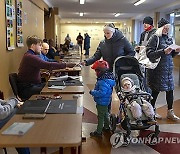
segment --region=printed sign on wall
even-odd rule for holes
[[[16,32],[17,40],[16,38],[17,42],[17,46],[19,47],[23,47],[24,46],[23,42],[23,38],[22,23],[22,12],[23,14],[22,9],[22,0],[16,0],[17,15],[16,16],[16,25],[17,23],[16,28],[17,26]]]
[[[12,0],[6,0],[6,5],[5,3],[6,7],[6,40],[7,50],[11,50],[15,49],[14,45],[14,41],[13,28],[13,9]]]

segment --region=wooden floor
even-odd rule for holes
[[[104,133],[102,139],[94,138],[90,138],[89,134],[90,132],[95,130],[97,125],[96,111],[95,104],[92,98],[89,93],[89,90],[93,89],[94,85],[96,81],[96,77],[94,71],[89,67],[84,67],[82,71],[82,74],[85,87],[85,94],[81,97],[83,97],[84,113],[82,129],[82,135],[87,138],[86,142],[82,142],[82,154],[114,154],[118,153],[135,154],[154,154],[159,153],[166,154],[171,154],[180,153],[177,151],[180,151],[180,146],[177,144],[167,144],[169,145],[160,144],[153,147],[148,146],[144,144],[131,144],[127,147],[115,149],[111,148],[110,142],[109,141],[111,134],[109,133]],[[162,135],[166,136],[167,134],[172,135],[172,134],[180,138],[180,122],[174,122],[166,119],[166,114],[167,112],[165,98],[164,94],[162,94],[158,97],[157,104],[157,112],[163,116],[163,119],[158,121],[159,125],[160,123],[161,135]],[[180,92],[180,87],[176,84],[175,93],[175,95],[174,110],[177,115],[180,116],[180,96],[178,95]],[[115,92],[113,93],[112,108],[112,112],[116,114],[117,112],[118,114],[119,105],[119,101],[117,97]],[[48,148],[48,154],[58,154],[58,149],[56,148]],[[39,148],[31,148],[31,153],[34,154],[39,154]],[[16,154],[16,151],[12,148],[8,148],[8,154]],[[65,149],[65,154],[69,154],[70,150],[69,149]],[[175,72],[175,76],[179,73]],[[0,154],[3,152],[0,149]],[[174,77],[177,79],[177,76]],[[178,83],[176,80],[175,83]]]

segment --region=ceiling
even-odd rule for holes
[[[44,0],[48,5],[50,7],[58,7],[59,9],[59,15],[62,20],[60,21],[65,22],[73,23],[82,22],[90,23],[95,22],[105,22],[105,21],[109,22],[113,22],[131,19],[143,19],[144,16],[148,15],[153,16],[153,12],[157,12],[168,13],[178,9],[180,9],[180,0],[147,0],[142,4],[138,6],[136,6],[132,5],[138,0],[85,0],[85,4],[84,5],[80,5],[78,0]],[[84,16],[82,17],[79,16],[79,12],[84,12]],[[114,16],[115,13],[121,13],[121,15],[117,17]]]

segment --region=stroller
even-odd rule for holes
[[[112,147],[116,148],[120,146],[128,146],[130,142],[130,138],[131,130],[143,130],[147,129],[152,126],[155,125],[155,131],[150,133],[147,137],[151,141],[147,144],[154,145],[158,143],[153,141],[155,141],[155,138],[157,142],[159,131],[160,133],[159,126],[157,123],[153,124],[149,124],[148,122],[148,118],[147,118],[144,113],[141,118],[143,125],[144,126],[138,127],[135,123],[133,124],[134,119],[130,110],[127,106],[126,104],[127,100],[129,103],[131,99],[140,96],[146,97],[146,100],[149,102],[151,99],[151,94],[145,91],[147,90],[146,85],[144,82],[144,75],[141,66],[138,62],[134,57],[133,57],[124,56],[116,58],[116,59],[114,63],[113,70],[115,76],[116,84],[115,89],[120,102],[119,112],[118,115],[112,114],[110,116],[110,128],[111,130],[114,134],[111,137],[110,141],[112,145]],[[140,92],[135,93],[131,94],[126,94],[122,97],[121,81],[124,77],[128,77],[131,78],[136,86],[136,88],[140,89]],[[125,132],[123,133],[114,133],[116,131],[116,127],[117,125],[121,125],[121,126]],[[117,139],[117,134],[118,136],[119,139]]]

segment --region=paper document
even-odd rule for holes
[[[34,122],[23,123],[21,122],[16,122],[14,123],[10,126],[4,131],[3,130],[2,134],[7,135],[24,135],[34,124]]]
[[[68,75],[64,75],[66,76],[55,77],[51,77],[50,80],[63,81],[67,80],[68,79]]]
[[[79,78],[79,76],[70,76],[66,75],[64,76],[56,77],[52,77],[48,80],[51,81],[55,81],[53,80],[58,81],[65,81],[69,79],[78,80]]]
[[[67,86],[55,86],[53,85],[47,88],[52,89],[57,89],[62,90]]]
[[[168,46],[168,48],[172,48],[173,50],[177,50],[175,49],[180,48],[180,46],[175,44],[171,44],[173,45]]]

